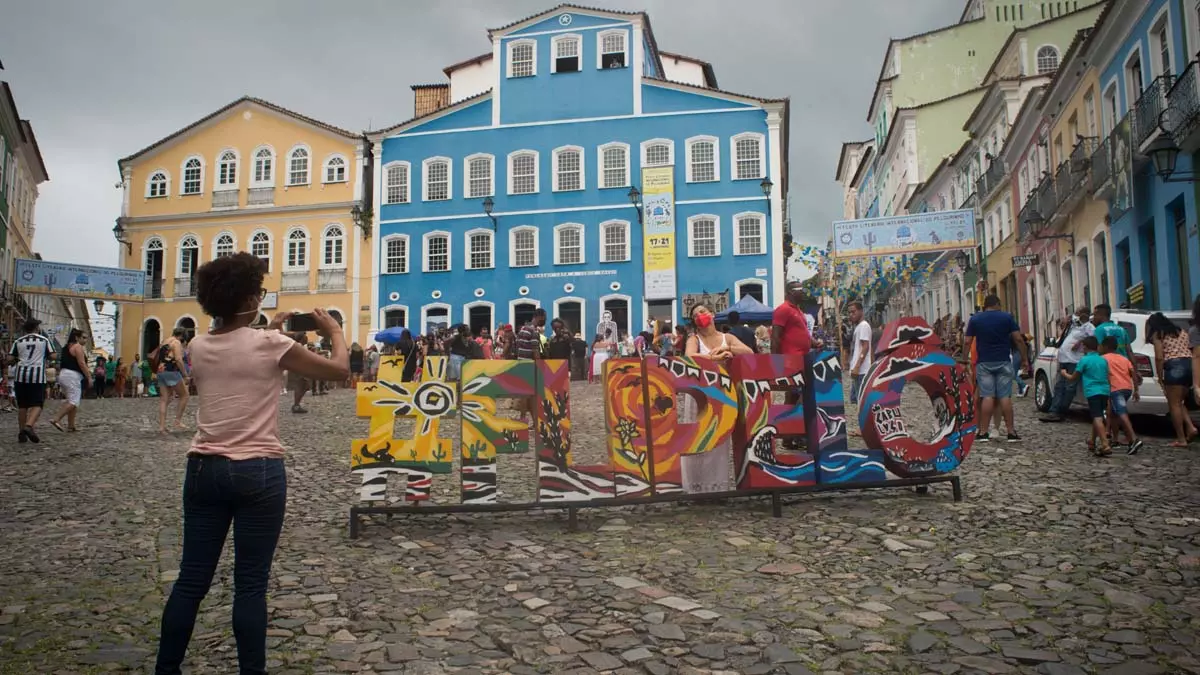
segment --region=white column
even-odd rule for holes
[[[373,224],[371,263],[370,275],[372,280],[372,291],[370,300],[371,320],[370,337],[380,330],[379,304],[380,284],[380,248],[381,214],[383,177],[382,168],[382,141],[377,141],[372,144],[373,162],[373,174],[372,178],[374,187],[372,210],[374,215]],[[494,111],[498,111],[498,101],[495,105]],[[410,249],[409,253],[411,266],[412,253]]]
[[[640,20],[633,25],[632,38],[629,48],[632,52],[633,70],[632,74],[633,98],[633,115],[642,115],[642,77],[644,70],[644,35]]]
[[[360,342],[360,325],[359,316],[361,312],[360,291],[360,278],[362,274],[362,229],[356,222],[351,225],[350,240],[346,245],[347,255],[352,258],[347,262],[352,275],[351,282],[352,301],[351,316],[345,318],[351,322],[351,343]],[[355,152],[355,181],[353,195],[354,201],[361,204],[364,181],[374,179],[363,175],[364,165],[364,149],[361,141]]]
[[[784,234],[784,226],[782,206],[786,195],[781,194],[785,187],[781,181],[783,157],[782,158],[781,126],[788,121],[782,119],[782,106],[767,111],[768,140],[768,175],[776,191],[770,200],[770,213],[771,235],[768,239],[768,252],[772,270],[771,305],[776,307],[783,302],[786,279],[784,279],[784,263],[782,253],[782,245]]]
[[[122,169],[122,182],[123,196],[121,212],[121,217],[128,217],[130,209],[130,191],[132,170],[129,166]]]
[[[493,86],[491,95],[492,111],[492,126],[498,126],[500,122],[501,100],[501,87],[507,66],[501,60],[501,46],[502,40],[494,37],[492,47]],[[376,153],[374,158],[377,166],[379,163],[380,155]]]

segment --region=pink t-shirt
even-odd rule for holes
[[[199,335],[191,343],[191,367],[199,398],[196,433],[191,446],[191,452],[225,456],[235,460],[283,456],[284,448],[278,436],[278,403],[282,382],[281,357],[298,343],[278,331],[241,328],[228,333]]]

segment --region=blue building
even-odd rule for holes
[[[373,134],[377,295],[371,306],[372,331],[400,324],[422,334],[433,324],[468,323],[476,330],[506,323],[520,325],[540,306],[589,338],[606,310],[623,331],[638,332],[650,317],[678,321],[691,294],[728,292],[730,304],[747,293],[770,305],[782,301],[784,280],[783,195],[787,195],[788,100],[752,97],[719,90],[711,64],[659,50],[647,14],[562,6],[490,31],[491,51],[445,69],[449,83],[417,85],[414,118]]]
[[[1196,35],[1198,19],[1195,3],[1179,3],[1167,0],[1114,0],[1099,22],[1093,36],[1095,63],[1099,70],[1104,135],[1097,156],[1105,170],[1111,171],[1111,178],[1097,194],[1109,200],[1117,294],[1120,301],[1151,309],[1188,309],[1200,287],[1200,240],[1197,236],[1197,201],[1191,177],[1195,152],[1200,149],[1200,105],[1196,62],[1190,56],[1198,47]],[[1179,151],[1174,172],[1168,180],[1156,170],[1152,149],[1168,140]]]

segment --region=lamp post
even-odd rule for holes
[[[1168,116],[1176,112],[1169,106],[1159,114],[1157,126],[1161,132],[1147,149],[1146,153],[1152,160],[1155,171],[1159,178],[1165,182],[1200,182],[1200,177],[1195,173],[1174,177],[1181,149],[1174,140],[1173,131],[1167,124]]]
[[[132,255],[132,244],[128,237],[121,219],[118,218],[112,231],[115,239],[120,243],[125,245],[127,255]]]
[[[363,209],[360,203],[355,203],[350,212],[353,221],[362,231],[364,240],[369,239],[372,234],[372,229],[373,215],[370,209]]]
[[[498,231],[498,221],[497,217],[493,215],[494,205],[494,201],[491,196],[483,198],[482,206],[484,213],[488,216],[492,223],[494,232]]]
[[[627,194],[631,204],[636,208],[638,216],[638,221],[640,225],[644,225],[644,221],[643,206],[640,192],[636,186],[632,186]]]

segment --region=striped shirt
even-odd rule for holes
[[[541,350],[540,333],[539,329],[531,322],[523,326],[518,333],[516,341],[516,355],[518,359],[533,359],[540,354]]]
[[[17,358],[15,383],[46,384],[46,359],[51,355],[51,347],[48,339],[38,334],[28,334],[15,341],[10,354]]]

